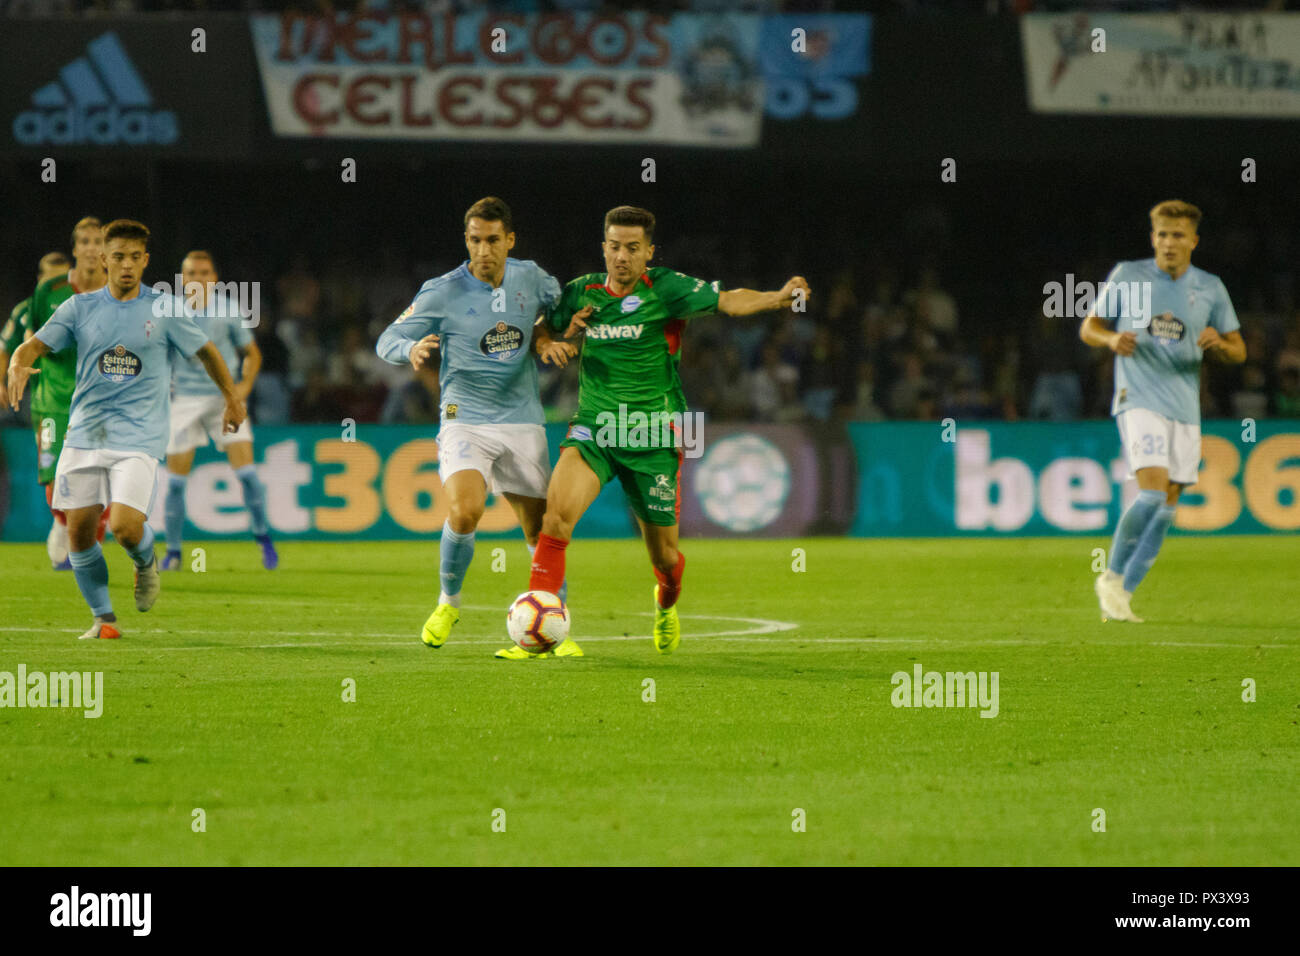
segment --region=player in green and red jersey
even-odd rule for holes
[[[0,330],[0,372],[7,370],[9,358],[16,349],[29,336],[31,295],[13,308],[8,319]],[[50,252],[41,258],[38,265],[38,285],[47,279],[67,273],[69,265],[69,261],[66,255],[60,252]]]
[[[618,477],[638,522],[656,578],[653,641],[659,653],[671,653],[680,643],[680,626],[675,605],[682,586],[684,558],[678,548],[679,483],[682,452],[679,434],[669,426],[687,411],[678,371],[682,327],[687,318],[718,313],[737,317],[786,308],[807,298],[809,288],[803,277],[792,277],[779,291],[720,290],[720,284],[690,277],[666,268],[646,268],[653,255],[654,215],[647,210],[621,205],[606,214],[603,248],[607,272],[585,275],[570,282],[544,321],[551,331],[571,336],[585,330],[579,373],[579,410],[572,420],[547,490],[547,506],[531,571],[529,589],[556,592],[565,576],[565,550],[578,520],[608,481]],[[531,656],[515,646],[498,652],[497,657],[522,660]],[[650,425],[637,435],[634,430],[642,420]]]
[[[38,479],[45,488],[47,502],[52,501],[54,477],[68,426],[72,394],[75,386],[77,360],[76,349],[70,348],[42,357],[37,365],[41,373],[34,377],[31,402],[31,416],[38,449]],[[107,275],[103,259],[103,225],[98,218],[84,217],[73,228],[72,241],[75,268],[40,283],[33,294],[28,319],[31,334],[38,332],[62,303],[76,294],[96,291],[107,284]],[[52,507],[54,522],[47,545],[55,570],[70,570],[66,522],[63,512]],[[102,518],[96,536],[102,541],[107,525],[107,518]]]

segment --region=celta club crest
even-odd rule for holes
[[[516,294],[516,298],[519,310],[522,314],[525,310],[525,303],[526,297],[524,292],[518,291]]]
[[[150,337],[152,332],[155,327],[155,325],[151,319],[147,319],[144,323],[144,328],[147,340]]]

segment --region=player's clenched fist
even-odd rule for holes
[[[1137,339],[1136,334],[1130,330],[1122,333],[1117,333],[1112,336],[1109,343],[1112,350],[1117,354],[1123,356],[1130,356],[1135,352]]]
[[[799,275],[788,280],[786,284],[779,290],[780,303],[779,308],[785,308],[791,306],[796,299],[797,293],[802,292],[802,297],[805,301],[810,295],[811,290],[805,279]]]
[[[439,337],[435,334],[430,334],[421,339],[412,346],[409,355],[410,363],[416,371],[420,371],[431,358],[432,354],[439,346]]]
[[[236,433],[246,416],[246,408],[244,402],[236,398],[228,398],[226,402],[223,419],[225,433]]]
[[[1198,347],[1203,350],[1218,348],[1224,346],[1224,341],[1215,328],[1211,326],[1207,326],[1201,333],[1197,341]]]

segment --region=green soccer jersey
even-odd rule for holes
[[[26,325],[29,317],[31,298],[29,297],[15,306],[0,332],[0,349],[11,355],[24,340]]]
[[[608,289],[606,273],[591,273],[570,281],[548,316],[548,325],[554,332],[563,333],[573,314],[590,304],[593,308],[582,348],[579,371],[579,420],[590,422],[601,412],[615,412],[624,404],[629,412],[686,412],[686,404],[677,371],[682,323],[690,317],[717,313],[720,283],[693,278],[664,267],[653,267],[641,276],[629,293],[619,296]]]
[[[62,351],[44,356],[36,363],[41,373],[32,379],[32,398],[31,405],[33,416],[51,414],[68,415],[76,382],[77,356],[75,347],[68,347]],[[32,296],[28,322],[33,333],[38,332],[62,303],[76,294],[68,273],[50,278],[40,283]]]

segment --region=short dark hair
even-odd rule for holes
[[[612,209],[605,215],[604,226],[606,233],[611,225],[630,226],[639,226],[643,228],[648,242],[652,244],[655,227],[655,218],[654,214],[645,209],[628,205],[622,205]]]
[[[103,224],[98,218],[91,216],[87,216],[78,221],[71,233],[71,246],[75,249],[78,233],[83,228],[90,227],[102,229]]]
[[[511,210],[505,202],[497,197],[490,196],[481,199],[474,203],[465,214],[464,223],[467,230],[471,218],[478,218],[487,222],[501,221],[505,234],[513,233],[513,222]]]
[[[106,244],[116,238],[143,242],[147,252],[151,233],[149,229],[143,224],[139,222],[125,219],[119,219],[111,222],[105,227],[104,238]]]
[[[39,261],[38,268],[42,270],[48,268],[64,268],[70,265],[68,257],[62,252],[55,251],[45,254]]]
[[[217,266],[214,258],[207,250],[197,249],[188,252],[182,261],[182,265],[185,259],[206,260],[210,262],[214,273],[218,272]]]

